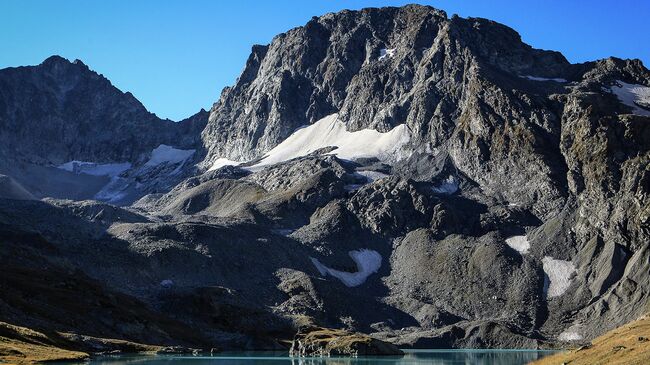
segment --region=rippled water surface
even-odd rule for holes
[[[97,357],[89,361],[90,365],[122,365],[131,364],[164,365],[204,365],[209,364],[238,365],[282,365],[286,364],[299,365],[367,365],[371,364],[392,365],[412,364],[410,365],[426,364],[445,365],[450,364],[483,365],[521,365],[554,353],[549,351],[525,350],[409,350],[404,356],[398,357],[328,358],[293,358],[284,353],[262,352],[226,352],[212,356],[160,355],[162,356],[129,356],[125,355]]]

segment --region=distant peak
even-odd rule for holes
[[[52,55],[46,59],[40,64],[44,65],[48,65],[65,63],[69,63],[71,62],[67,59],[58,55]]]
[[[42,65],[49,68],[58,66],[62,66],[67,67],[73,65],[81,67],[85,69],[89,69],[88,66],[79,59],[75,59],[72,63],[71,61],[61,56],[57,55],[53,55],[44,60],[41,64]]]

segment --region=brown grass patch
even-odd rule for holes
[[[646,365],[650,364],[650,316],[647,315],[639,319],[628,324],[613,330],[593,340],[590,346],[584,346],[580,348],[546,357],[531,363],[531,365],[557,365],[561,364],[576,365]]]

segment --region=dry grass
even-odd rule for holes
[[[11,339],[0,337],[0,361],[7,364],[30,364],[39,362],[62,361],[68,361],[83,360],[89,357],[89,354],[82,352],[71,351],[54,347],[50,345],[43,345],[33,344]]]
[[[89,354],[83,352],[67,350],[59,347],[60,338],[52,338],[42,333],[25,328],[0,322],[0,361],[10,364],[27,364],[41,362],[71,360],[82,360],[88,358]]]
[[[110,351],[118,351],[126,353],[154,353],[164,348],[160,346],[141,344],[128,341],[76,335],[62,332],[40,332],[27,328],[0,322],[0,364],[28,364],[44,362],[82,360],[89,357],[89,349],[99,346]]]
[[[576,365],[646,365],[650,364],[650,316],[644,316],[644,317],[609,332],[593,340],[591,346],[584,347],[577,349],[543,358],[530,365],[557,365],[561,364]]]
[[[321,343],[326,345],[324,347],[328,349],[333,348],[351,348],[354,344],[361,343],[370,344],[372,340],[371,337],[363,334],[355,333],[350,333],[343,330],[323,328],[308,333],[305,337],[305,342]]]

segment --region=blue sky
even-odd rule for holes
[[[403,5],[415,1],[369,0],[240,0],[236,1],[214,0],[133,0],[96,1],[76,0],[0,0],[0,67],[37,64],[54,53],[72,60],[79,58],[96,71],[104,75],[123,91],[130,91],[151,111],[164,118],[180,120],[204,108],[208,109],[218,98],[222,88],[233,83],[244,65],[252,44],[267,44],[275,34],[306,23],[312,16],[345,9]],[[611,56],[641,59],[646,66],[650,65],[650,40],[647,25],[650,18],[650,0],[551,0],[543,1],[465,0],[421,0],[420,4],[427,4],[464,17],[471,16],[493,19],[516,29],[526,42],[537,48],[560,50],[571,62],[581,62]]]

